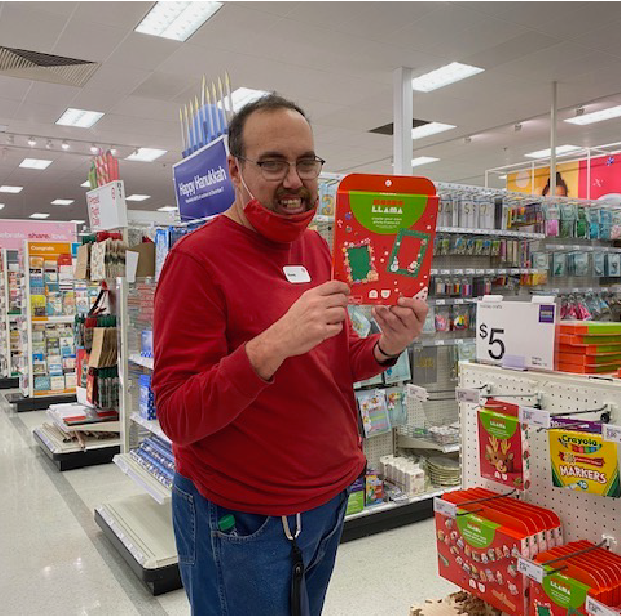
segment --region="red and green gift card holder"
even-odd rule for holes
[[[424,177],[352,174],[342,180],[337,190],[333,258],[333,278],[348,283],[351,289],[350,302],[358,304],[372,304],[395,305],[400,296],[427,299],[430,272],[436,228],[438,201],[433,183]]]

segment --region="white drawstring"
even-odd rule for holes
[[[296,516],[296,532],[295,536],[292,536],[290,528],[288,522],[287,516],[282,516],[283,527],[286,537],[291,541],[297,538],[300,534],[302,528],[301,521],[301,514],[297,513]]]

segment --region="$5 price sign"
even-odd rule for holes
[[[481,323],[478,328],[478,335],[481,340],[487,341],[488,345],[487,352],[492,360],[499,361],[504,357],[505,351],[505,344],[503,340],[504,328],[494,327],[490,327],[485,323]]]

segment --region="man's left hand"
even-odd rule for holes
[[[398,355],[421,334],[429,306],[423,301],[405,297],[400,297],[396,306],[377,306],[372,309],[372,313],[382,332],[379,342],[382,351],[389,355]]]

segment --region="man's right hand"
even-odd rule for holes
[[[337,335],[342,331],[347,312],[349,288],[344,282],[330,281],[306,291],[291,307],[286,314],[260,335],[247,343],[246,348],[251,363],[259,375],[266,380],[272,376],[286,358],[303,354],[329,338]]]

